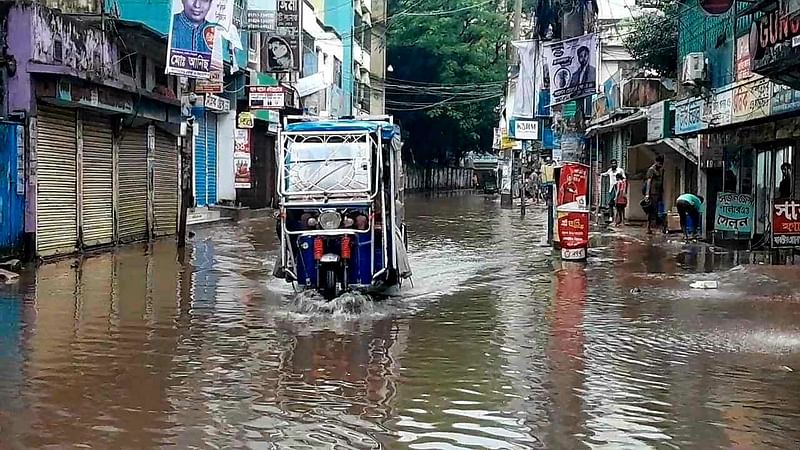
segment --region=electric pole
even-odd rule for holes
[[[500,180],[501,186],[501,207],[506,208],[512,208],[514,191],[513,183],[515,178],[514,173],[514,148],[503,150],[504,156],[508,161],[507,169],[509,173],[508,178],[510,181],[509,192],[504,192],[502,179]],[[515,0],[514,7],[512,41],[516,41],[520,39],[521,31],[522,0]],[[518,65],[519,61],[518,55],[514,46],[509,43],[508,47],[508,60],[511,67]],[[509,77],[507,88],[506,96],[509,97],[511,93],[511,81]],[[510,129],[511,123],[511,117],[506,116],[506,124]],[[507,175],[503,172],[503,179]],[[506,133],[509,133],[508,128]]]

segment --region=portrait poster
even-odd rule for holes
[[[588,209],[588,202],[587,204],[588,191],[589,166],[583,164],[571,162],[562,163],[558,184],[557,211],[583,211]]]
[[[262,47],[263,59],[266,63],[266,71],[273,73],[297,72],[301,70],[301,28],[300,5],[299,0],[277,0],[275,33],[266,33]]]
[[[172,0],[172,4],[166,68],[167,74],[199,79],[207,79],[211,76],[212,66],[212,56],[215,46],[222,46],[222,41],[219,35],[224,31],[229,30],[232,24],[234,0]]]
[[[235,188],[240,189],[244,189],[251,188],[251,176],[250,172],[251,160],[251,148],[250,135],[251,129],[235,129],[234,150],[234,158],[235,176],[234,180]]]
[[[597,92],[597,74],[596,70],[598,43],[597,34],[588,34],[579,37],[553,43],[543,47],[546,65],[550,75],[550,88],[551,105],[559,104],[593,95]]]

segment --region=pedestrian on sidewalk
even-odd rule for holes
[[[615,197],[611,193],[613,192],[618,175],[620,175],[624,178],[626,178],[624,170],[618,166],[618,161],[615,159],[611,159],[609,169],[601,174],[601,177],[608,177],[609,183],[609,201],[604,204],[602,208],[605,210],[604,217],[606,217],[606,222],[609,223],[614,220],[615,210]]]
[[[644,186],[644,199],[642,205],[648,215],[648,219],[647,234],[653,234],[653,230],[658,224],[664,210],[663,193],[663,177],[664,155],[658,155],[655,159],[654,164],[648,169]]]
[[[680,222],[681,228],[684,234],[684,238],[688,240],[690,232],[694,237],[700,228],[701,213],[700,213],[704,200],[702,196],[696,195],[689,193],[684,193],[677,198],[676,206],[680,217]],[[692,222],[688,223],[687,218]]]
[[[615,193],[614,198],[614,204],[616,215],[615,225],[619,226],[623,224],[625,219],[625,211],[628,201],[628,182],[621,173],[617,173],[616,178],[616,182],[614,188]]]

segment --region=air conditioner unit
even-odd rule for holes
[[[703,52],[694,52],[686,55],[683,62],[683,67],[681,80],[682,84],[687,85],[694,86],[703,82],[706,80],[707,70],[707,60]]]

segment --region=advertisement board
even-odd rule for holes
[[[776,200],[773,209],[773,246],[778,247],[789,247],[800,246],[800,201],[792,199],[785,199],[783,200]]]
[[[235,130],[234,149],[234,166],[235,170],[234,177],[234,188],[241,189],[251,188],[251,176],[250,172],[251,162],[250,129],[237,129]]]
[[[749,238],[753,232],[754,212],[754,201],[752,195],[721,192],[717,194],[717,202],[714,221],[714,231],[734,232],[746,235],[745,237]]]
[[[703,130],[706,126],[704,121],[705,101],[700,98],[692,98],[677,103],[675,106],[675,134],[685,134],[692,133]]]
[[[302,4],[297,0],[279,0],[276,7],[275,32],[267,35],[262,50],[265,54],[266,71],[274,73],[299,72],[301,68],[302,55],[301,50],[301,27],[300,8]]]
[[[765,117],[770,113],[770,101],[772,96],[771,83],[768,78],[760,77],[752,77],[752,78],[739,84],[733,91],[733,101],[732,120],[734,123],[752,120]]]
[[[589,215],[588,211],[558,211],[557,227],[560,246],[562,250],[562,255],[563,259],[585,259],[586,255],[586,250],[589,240]]]

